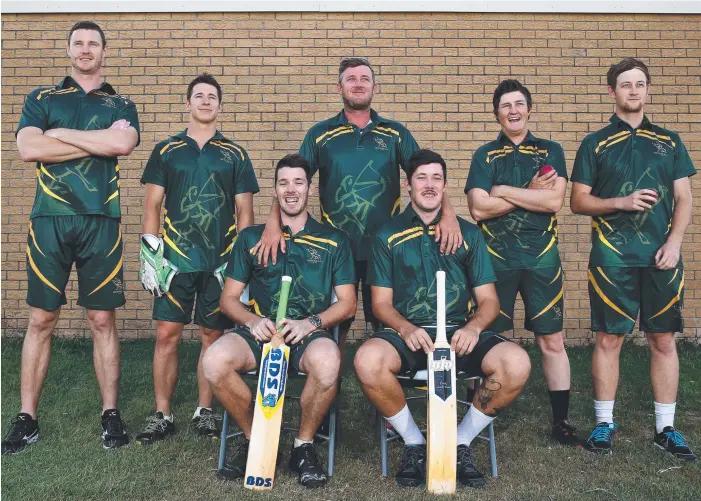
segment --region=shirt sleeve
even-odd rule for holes
[[[566,166],[564,151],[561,145],[557,143],[552,143],[552,146],[549,151],[545,161],[545,165],[551,165],[556,171],[559,177],[562,177],[566,180],[568,180],[568,176]]]
[[[338,285],[355,284],[356,282],[355,267],[349,239],[344,236],[341,240],[334,256],[333,269],[332,284],[334,287]]]
[[[137,132],[137,147],[140,143],[140,127],[137,110],[135,105],[132,101],[128,99],[124,99],[124,105],[119,112],[115,121],[123,119],[129,122],[131,127],[133,127]]]
[[[310,163],[310,178],[312,178],[319,169],[318,152],[313,130],[311,128],[307,133],[303,141],[300,146],[299,153],[302,156]]]
[[[392,271],[393,258],[390,250],[386,242],[377,234],[374,238],[372,249],[372,258],[368,268],[368,283],[371,285],[389,288],[393,288],[393,275]]]
[[[466,195],[472,188],[478,188],[490,193],[494,184],[492,168],[481,157],[483,156],[482,152],[478,150],[472,157],[471,163],[464,191]]]
[[[410,132],[405,128],[401,128],[398,144],[398,157],[400,164],[400,166],[405,173],[407,172],[409,159],[413,153],[420,149],[419,145],[415,140]]]
[[[41,88],[30,93],[27,97],[26,97],[16,132],[16,134],[22,129],[28,127],[36,127],[44,131],[49,130],[48,118],[48,114],[43,104],[47,101],[48,97],[44,96],[44,102],[40,101],[39,97]]]
[[[242,150],[244,159],[236,169],[235,178],[234,194],[237,195],[243,193],[258,193],[260,190],[257,180],[250,158],[245,150]]]
[[[496,277],[486,244],[480,231],[475,228],[465,240],[468,246],[466,257],[466,267],[469,287],[473,289],[484,284],[497,282]]]
[[[696,170],[685,146],[680,138],[677,138],[677,147],[675,148],[674,165],[674,178],[675,180],[696,175]]]
[[[571,181],[593,187],[596,183],[598,175],[598,160],[593,148],[593,141],[589,140],[586,137],[578,149],[573,166]]]
[[[151,154],[140,180],[141,184],[154,184],[159,186],[166,187],[167,179],[167,175],[166,168],[162,160],[162,156],[159,149],[162,145],[157,144]]]
[[[250,250],[247,236],[249,235],[248,228],[243,230],[237,237],[229,257],[225,275],[244,284],[248,284],[252,277],[253,263],[253,259]]]

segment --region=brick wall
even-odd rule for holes
[[[338,112],[341,107],[334,85],[339,57],[351,55],[369,56],[378,72],[379,91],[373,105],[381,114],[405,122],[421,145],[440,151],[449,163],[452,202],[463,216],[469,216],[462,189],[473,150],[497,135],[498,127],[491,113],[491,93],[501,79],[515,76],[529,86],[535,101],[532,129],[537,135],[558,140],[565,148],[569,172],[580,140],[589,132],[602,127],[613,109],[604,89],[606,67],[625,56],[638,56],[650,64],[653,82],[651,102],[646,109],[651,119],[680,133],[697,167],[701,167],[701,16],[621,15],[441,14],[231,13],[227,14],[101,14],[94,18],[106,31],[109,50],[105,74],[110,83],[137,103],[142,127],[142,143],[129,158],[120,160],[128,305],[118,311],[118,327],[122,338],[151,337],[155,329],[150,319],[151,299],[137,281],[143,190],[138,181],[154,142],[183,129],[187,119],[183,106],[186,85],[194,75],[205,70],[216,75],[225,90],[221,129],[249,150],[262,190],[255,200],[256,222],[263,222],[271,201],[272,166],[283,154],[295,151],[309,126]],[[34,167],[19,159],[13,135],[26,94],[35,87],[53,84],[69,72],[64,39],[73,22],[90,15],[2,15],[2,327],[5,333],[22,333],[27,323],[25,257],[24,251],[35,184]],[[590,341],[586,271],[590,231],[588,218],[571,215],[567,202],[559,217],[565,280],[566,336],[571,343]],[[695,272],[701,269],[701,226],[690,225],[684,247],[686,270],[686,337],[701,341],[701,285]],[[84,311],[76,307],[77,283],[72,280],[68,288],[69,304],[63,310],[57,332],[64,336],[89,336]],[[362,337],[363,323],[356,321],[354,337]],[[517,328],[514,336],[527,339],[528,333]],[[517,312],[517,325],[522,325],[523,311]]]

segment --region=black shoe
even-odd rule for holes
[[[124,422],[121,420],[119,411],[116,409],[108,409],[103,414],[101,418],[102,432],[102,444],[104,449],[111,449],[120,447],[129,443],[129,439]]]
[[[216,417],[211,410],[204,408],[200,410],[200,415],[193,417],[191,422],[196,434],[200,437],[212,440],[219,440],[221,434],[216,425]]]
[[[136,436],[135,441],[137,445],[148,445],[164,439],[174,434],[176,430],[173,422],[169,420],[165,419],[163,412],[156,412],[154,415],[149,417],[146,425],[143,431]]]
[[[461,484],[468,487],[477,488],[484,488],[486,485],[486,481],[484,475],[476,469],[474,456],[472,450],[468,445],[461,444],[457,446],[457,477]]]
[[[39,433],[38,420],[33,419],[28,413],[18,413],[16,417],[12,419],[10,429],[2,442],[2,454],[15,454],[21,452],[29,445],[33,444],[39,440]]]
[[[299,473],[299,483],[308,488],[315,488],[324,486],[328,482],[328,477],[320,465],[312,443],[305,443],[297,447],[293,447],[291,453],[289,464],[289,468],[293,471]]]
[[[233,455],[229,459],[221,470],[218,470],[217,474],[221,477],[227,480],[234,480],[242,478],[245,476],[246,467],[250,443],[249,439],[238,443]]]
[[[671,426],[666,426],[661,433],[655,435],[654,440],[655,445],[673,455],[679,459],[686,461],[693,461],[697,459],[696,455],[691,451],[683,435],[677,431]]]
[[[583,448],[583,441],[576,434],[576,428],[570,424],[568,420],[561,420],[553,424],[552,431],[552,437],[562,445],[571,446],[579,448]]]
[[[398,485],[405,487],[418,487],[425,484],[426,472],[426,444],[420,445],[405,445],[400,461],[400,468],[395,477]]]
[[[597,424],[597,425],[584,445],[589,451],[601,454],[612,454],[613,443],[615,434],[618,428],[617,423],[610,423],[602,422]]]

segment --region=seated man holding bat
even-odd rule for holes
[[[239,425],[246,439],[227,466],[231,478],[245,477],[249,449],[260,449],[267,444],[250,443],[252,426],[255,430],[252,393],[240,373],[255,370],[260,364],[263,343],[267,343],[275,336],[281,336],[290,348],[289,368],[308,374],[301,397],[301,420],[289,463],[290,469],[299,473],[299,482],[306,487],[319,487],[326,483],[327,475],[321,467],[313,449],[313,439],[316,431],[336,396],[340,365],[340,352],[328,329],[353,316],[356,310],[355,273],[350,244],[346,234],[328,225],[321,225],[306,211],[311,189],[309,163],[301,156],[293,153],[279,161],[275,170],[275,194],[281,210],[281,225],[286,239],[287,251],[276,263],[260,264],[251,251],[260,238],[266,226],[257,224],[242,231],[234,245],[226,272],[227,278],[220,302],[221,311],[241,327],[223,336],[208,349],[203,360],[204,372],[215,396]],[[293,278],[285,318],[276,326],[274,321],[280,300],[280,280],[286,275]],[[240,300],[246,284],[249,288],[249,310]],[[273,473],[276,455],[274,451],[270,456]],[[339,300],[332,304],[332,290]]]
[[[426,480],[426,441],[410,412],[396,374],[412,374],[427,367],[427,355],[433,351],[436,334],[437,310],[436,271],[445,271],[445,305],[447,338],[455,352],[457,369],[471,376],[480,376],[484,381],[475,394],[472,405],[457,429],[457,479],[465,486],[482,487],[487,483],[475,466],[470,442],[494,420],[495,416],[516,398],[526,383],[530,370],[529,357],[523,348],[494,332],[485,330],[499,314],[499,303],[494,285],[495,275],[483,237],[476,226],[458,217],[465,244],[454,254],[443,255],[434,239],[435,227],[441,216],[441,200],[446,187],[446,164],[441,156],[429,150],[418,150],[409,160],[406,186],[412,201],[405,210],[376,232],[373,247],[373,260],[369,270],[369,282],[372,286],[372,303],[374,314],[386,326],[360,347],[355,358],[355,368],[365,395],[387,419],[404,440],[405,446],[396,480],[402,486],[421,486]]]

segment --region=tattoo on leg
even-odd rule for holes
[[[502,385],[494,379],[485,379],[479,389],[478,394],[478,398],[482,411],[488,409],[491,402],[493,400],[494,394],[502,388]],[[494,413],[498,413],[498,409],[494,408]]]

